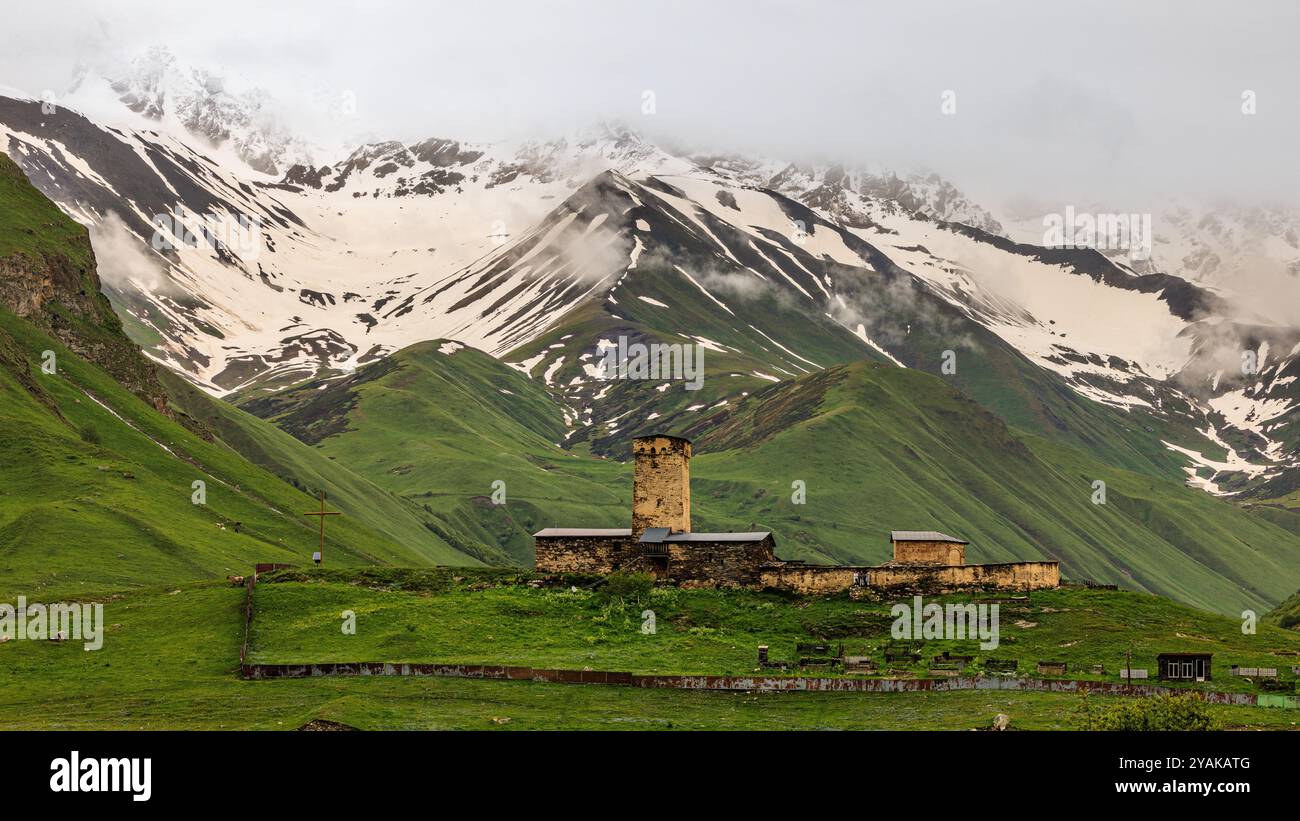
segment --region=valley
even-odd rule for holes
[[[40,710],[59,709],[58,728],[295,728],[319,720],[370,729],[776,728],[985,729],[1004,711],[1023,729],[1076,729],[1077,695],[1057,692],[777,693],[680,692],[455,679],[245,681],[238,678],[245,577],[262,563],[251,648],[253,664],[393,662],[508,665],[702,675],[752,674],[759,644],[790,656],[803,641],[850,641],[862,655],[882,655],[888,601],[662,585],[624,602],[599,578],[556,578],[534,572],[534,533],[549,527],[627,528],[634,437],[657,432],[694,441],[693,514],[699,533],[770,533],[779,559],[816,565],[876,565],[891,561],[891,530],[943,530],[969,542],[969,562],[1058,561],[1065,585],[1009,603],[1007,635],[1026,675],[1047,658],[1113,678],[1120,655],[1214,651],[1217,667],[1287,667],[1298,650],[1295,597],[1300,587],[1300,442],[1295,437],[1300,329],[1221,288],[1217,267],[1135,265],[1089,248],[1042,248],[939,176],[673,148],[610,121],[564,137],[483,144],[446,137],[370,141],[327,155],[282,131],[258,129],[265,99],[167,74],[175,62],[154,52],[161,66],[129,81],[90,77],[59,106],[5,89],[0,109],[0,599],[101,601],[110,622],[103,651],[76,655],[65,641],[0,641],[4,667],[32,684],[0,695],[0,726],[52,726]],[[670,346],[691,369],[608,377],[607,366],[638,346]],[[1225,727],[1292,727],[1291,711],[1212,705]],[[324,567],[312,568],[318,505],[329,506]],[[1254,683],[1216,671],[1215,691],[1254,693]],[[231,220],[256,227],[248,237],[210,229]],[[638,631],[641,608],[657,614],[659,633]],[[338,630],[342,611],[359,617],[355,636]],[[127,112],[101,121],[105,94]],[[1263,617],[1257,634],[1240,630],[1246,614]],[[100,116],[77,110],[94,93]]]

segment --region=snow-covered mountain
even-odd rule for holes
[[[320,374],[340,374],[420,340],[450,338],[501,357],[548,385],[569,410],[569,439],[611,450],[632,420],[707,413],[769,384],[835,363],[868,357],[952,376],[970,394],[1015,423],[1086,443],[1115,440],[1117,464],[1183,465],[1191,482],[1213,493],[1285,493],[1297,486],[1299,445],[1288,427],[1300,401],[1293,371],[1300,344],[1295,327],[1265,319],[1210,278],[1139,269],[1086,249],[1048,249],[1007,239],[1001,222],[940,177],[792,163],[784,160],[671,151],[623,126],[605,125],[568,137],[517,144],[475,144],[447,137],[362,145],[332,162],[319,162],[297,140],[260,120],[268,103],[156,53],[107,87],[137,127],[105,125],[64,104],[51,111],[38,100],[0,96],[0,144],[41,190],[93,231],[105,286],[135,337],[154,358],[216,394],[268,390]],[[701,393],[598,380],[593,363],[620,336],[688,342],[705,348],[711,379]],[[87,76],[77,93],[104,102],[99,75]]]
[[[1152,237],[1150,258],[1133,260],[1123,251],[1110,254],[1119,262],[1141,272],[1161,272],[1177,276],[1230,297],[1234,303],[1272,321],[1300,325],[1300,209],[1279,204],[1245,204],[1233,201],[1205,201],[1187,197],[1171,197],[1154,207],[1117,209],[1114,204],[1095,204],[1075,209],[1081,212],[1150,211]],[[1060,210],[1059,206],[1020,206],[1001,215],[1006,235],[1021,242],[1040,244],[1044,241],[1044,213]]]
[[[815,207],[843,224],[855,227],[866,227],[870,224],[872,207],[881,208],[890,213],[918,213],[938,220],[966,224],[994,234],[1003,234],[1003,227],[992,214],[966,197],[959,189],[933,172],[904,171],[846,166],[832,163],[814,164],[789,162],[745,155],[696,154],[691,157],[699,164],[746,185],[775,190]]]
[[[294,163],[310,163],[316,149],[289,129],[279,118],[275,101],[266,91],[243,78],[185,63],[164,46],[156,46],[129,59],[79,67],[70,89],[55,98],[57,103],[115,124],[124,121],[123,109],[137,116],[124,122],[189,141],[214,156],[226,152],[261,174],[277,176]]]

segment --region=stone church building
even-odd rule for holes
[[[1058,562],[1026,562],[984,565],[965,565],[966,541],[932,531],[892,531],[893,561],[879,566],[812,565],[777,558],[771,532],[692,532],[690,509],[690,477],[691,441],[676,436],[652,435],[633,440],[634,480],[631,528],[547,528],[535,534],[536,568],[541,572],[604,575],[620,570],[649,573],[660,579],[688,586],[720,586],[785,589],[805,593],[833,593],[856,587],[925,592],[990,588],[1026,590],[1060,586]]]

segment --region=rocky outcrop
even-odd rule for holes
[[[0,230],[14,232],[0,257],[0,305],[56,338],[72,352],[104,369],[122,385],[163,414],[172,417],[167,398],[153,365],[128,338],[108,299],[101,293],[88,231],[71,220],[33,188],[16,164],[0,153],[0,187],[8,214],[0,217]]]

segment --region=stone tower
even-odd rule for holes
[[[632,522],[632,539],[638,540],[647,528],[667,528],[673,533],[690,531],[690,488],[689,463],[692,453],[691,441],[679,437],[664,435],[653,435],[633,439],[633,454],[635,459]]]

